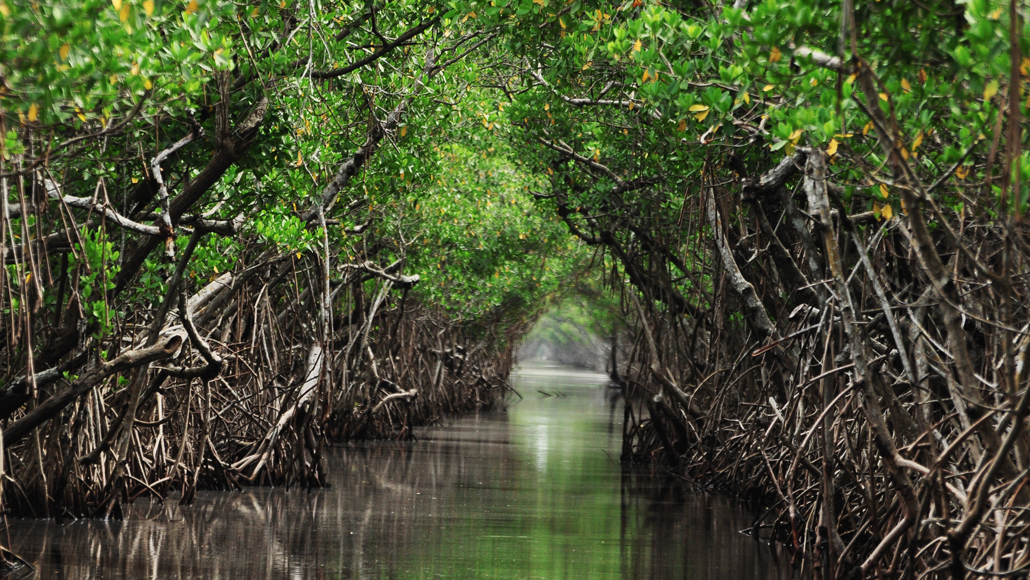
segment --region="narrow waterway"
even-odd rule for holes
[[[333,449],[327,460],[332,488],[313,491],[256,488],[239,493],[199,493],[195,505],[181,509],[176,503],[136,502],[121,522],[78,521],[59,525],[52,521],[11,520],[11,548],[38,567],[38,578],[125,579],[163,578],[258,579],[697,579],[770,580],[787,577],[774,548],[738,533],[751,522],[744,511],[719,498],[692,494],[670,481],[620,468],[622,405],[617,392],[603,387],[604,376],[539,364],[523,366],[514,383],[521,395],[506,412],[484,413],[420,432],[419,441],[408,443],[367,443]]]

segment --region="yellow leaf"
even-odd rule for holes
[[[888,197],[888,189],[886,185],[882,183],[879,186],[879,191],[881,195],[884,199]]]
[[[906,79],[902,79],[901,82],[901,86],[904,91],[908,92],[912,91],[910,83]]]
[[[123,4],[123,5],[119,13],[119,18],[120,22],[124,23],[127,21],[130,14],[130,8],[129,4]]]
[[[997,80],[992,80],[986,85],[984,92],[984,100],[988,101],[994,96],[998,93],[999,88],[999,84]]]
[[[911,148],[913,152],[920,146],[923,141],[924,133],[921,131],[919,131],[912,144]]]
[[[706,111],[710,108],[709,107],[701,104],[696,104],[689,107],[689,111],[692,112],[697,112]]]
[[[559,18],[559,23],[562,29],[564,30],[566,27],[566,26],[562,18]]]
[[[870,121],[863,127],[862,132],[863,135],[867,135],[870,130],[873,129],[874,125],[872,121]]]
[[[635,103],[631,101],[629,104],[628,108],[631,112],[634,109]]]
[[[910,156],[909,152],[906,148],[902,147],[900,147],[901,154],[903,158],[903,159],[907,160]]]
[[[628,130],[625,128],[624,127],[622,131],[624,135],[628,135]]]
[[[5,18],[10,16],[11,13],[10,10],[7,6],[3,0],[0,0],[0,14],[2,14]]]
[[[143,7],[145,12],[148,17],[152,16],[155,7],[154,0],[145,0],[143,3]]]
[[[920,83],[925,83],[927,79],[927,77],[926,73],[924,69],[921,69],[918,74],[918,79]]]
[[[770,52],[769,58],[769,62],[777,62],[782,59],[782,55],[778,47],[774,46]]]
[[[153,87],[152,83],[150,79],[145,79],[144,81],[144,85],[145,89],[149,90],[153,88]]]
[[[960,179],[964,180],[967,176],[969,172],[969,167],[965,166],[959,166],[955,171],[955,175]]]
[[[547,167],[546,170],[548,175],[553,175],[554,173],[552,168],[551,167]]]
[[[185,10],[185,12],[189,14],[197,12],[199,8],[197,0],[190,0],[190,1]],[[281,7],[285,7],[285,0],[281,3]]]
[[[768,92],[774,89],[775,88],[774,85],[768,84],[763,87],[763,92]]]
[[[879,93],[879,98],[883,101],[888,101],[888,95],[885,93]]]
[[[642,83],[646,82],[650,77],[650,73],[646,68],[645,71],[642,77],[641,82]]]
[[[854,82],[854,80],[858,77],[857,73],[853,73],[855,74],[852,74],[847,78],[845,82],[846,84],[850,84]]]
[[[893,212],[891,204],[885,204],[881,209],[881,216],[883,219],[890,220],[893,216]]]
[[[550,107],[549,103],[545,103],[544,108],[545,111],[548,111]]]
[[[298,151],[297,160],[296,165],[298,166],[302,165],[303,161],[302,159],[302,155],[300,151]]]
[[[874,201],[873,204],[873,213],[877,220],[881,220],[881,214],[882,208],[878,203]]]
[[[836,154],[839,143],[836,139],[831,139],[831,140],[827,147],[826,151],[827,155],[832,156]]]
[[[743,101],[747,104],[750,104],[750,97],[748,92],[744,92],[742,96]]]
[[[682,119],[679,123],[677,127],[677,131],[681,132],[685,131],[687,126],[686,123],[685,119]]]
[[[406,126],[402,126],[400,130],[400,136],[402,137],[406,136],[407,131],[407,127]]]
[[[599,162],[599,150],[595,150],[595,153],[593,157],[595,161],[595,162]]]
[[[87,119],[80,109],[76,108],[76,113],[78,118],[84,123]]]
[[[790,135],[788,139],[792,144],[797,144],[803,132],[803,129],[795,129]]]
[[[592,61],[588,61],[588,62],[584,64],[581,70],[587,70],[592,65]]]
[[[638,40],[636,40],[633,46],[633,48],[631,52],[636,52],[641,50],[642,46],[642,42],[639,38]]]
[[[37,118],[38,112],[37,104],[32,103],[28,111],[27,117],[30,122],[35,122]]]
[[[706,118],[710,111],[708,111],[706,106],[705,110],[694,115],[695,119],[700,122],[705,120],[704,119]]]
[[[59,52],[60,58],[67,61],[70,50],[70,45],[67,43],[65,43],[60,47]]]
[[[122,6],[122,0],[112,0],[112,3],[116,11],[117,10],[121,10]]]
[[[436,9],[435,6],[429,6],[427,9],[427,13],[429,14],[433,14],[434,13]]]
[[[810,85],[814,87],[817,86],[818,82],[819,81],[815,78],[812,78],[810,82]]]
[[[131,182],[134,184],[138,183],[139,179],[135,177],[133,177],[132,179],[131,177]]]

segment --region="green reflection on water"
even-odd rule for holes
[[[556,369],[538,368],[515,384],[526,399],[512,406],[506,415],[483,418],[473,443],[462,446],[456,453],[477,457],[483,452],[497,454],[472,479],[458,478],[452,498],[443,488],[435,493],[445,502],[442,512],[453,512],[447,532],[419,537],[416,546],[400,555],[395,565],[380,570],[379,578],[531,579],[686,578],[748,578],[751,571],[740,570],[734,543],[753,553],[757,548],[734,531],[747,525],[742,522],[722,522],[722,538],[711,529],[714,521],[709,506],[658,501],[626,488],[648,486],[616,463],[621,434],[622,404],[614,392],[597,383],[597,376],[571,375]],[[743,516],[738,510],[730,510],[726,516]],[[492,451],[484,441],[498,441]],[[712,565],[712,557],[726,559]],[[540,391],[563,396],[544,396]],[[701,523],[694,531],[687,527]]]

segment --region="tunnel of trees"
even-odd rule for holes
[[[1030,158],[1024,149],[1030,50],[1025,4],[1011,0],[902,0],[484,1],[188,0],[0,0],[0,414],[4,513],[42,517],[116,516],[127,500],[249,485],[322,486],[324,446],[346,439],[402,437],[442,416],[502,403],[517,344],[548,306],[576,295],[597,315],[593,330],[619,352],[613,373],[629,392],[623,459],[668,469],[753,503],[757,530],[808,554],[825,576],[948,577],[1025,574],[1030,564],[1030,368],[1028,193]]]

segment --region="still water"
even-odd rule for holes
[[[80,521],[58,525],[52,521],[11,520],[11,548],[38,567],[38,578],[121,579],[207,578],[212,579],[694,579],[770,580],[789,577],[774,548],[738,533],[751,524],[748,515],[724,500],[690,493],[669,481],[619,467],[623,411],[617,393],[603,386],[605,376],[538,364],[523,366],[513,383],[522,396],[504,412],[478,414],[421,433],[415,443],[369,443],[333,449],[327,460],[331,488],[314,491],[257,488],[238,493],[198,493],[194,506],[137,501],[120,522]]]

